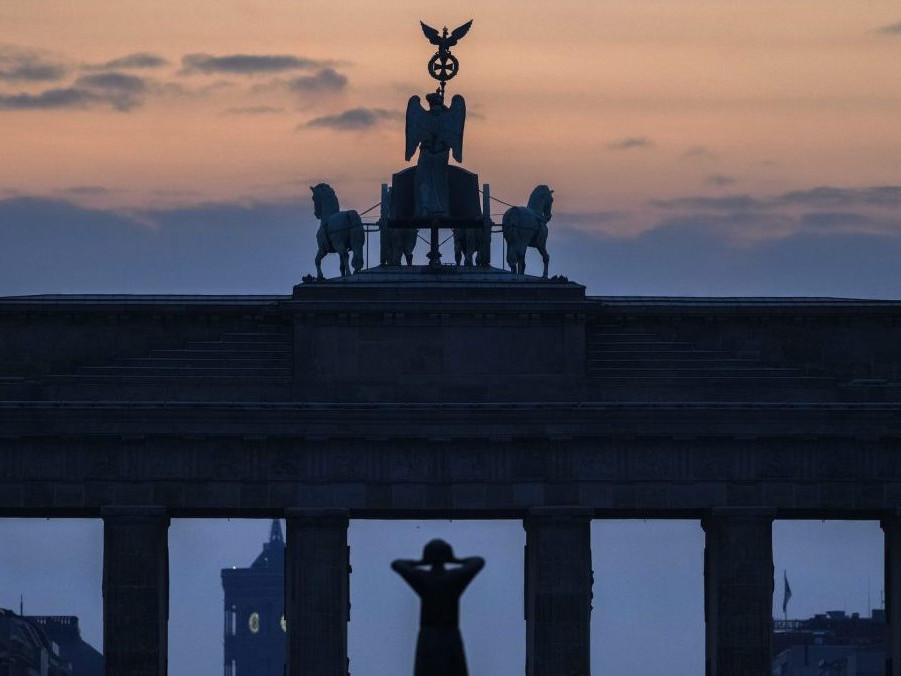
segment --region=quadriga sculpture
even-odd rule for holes
[[[365,241],[364,228],[359,214],[355,210],[341,211],[335,191],[327,184],[321,183],[311,187],[315,216],[321,223],[316,235],[318,250],[315,260],[317,278],[324,279],[321,267],[321,260],[329,253],[339,254],[341,277],[350,274],[348,263],[348,252],[353,251],[353,256],[350,262],[355,273],[359,272],[364,265],[363,252]]]
[[[485,233],[483,229],[471,228],[454,228],[453,233],[455,262],[458,266],[462,264],[467,267],[473,266],[473,257],[475,256],[476,264],[482,266],[489,265],[483,253],[485,250]]]
[[[548,233],[547,223],[552,218],[553,191],[546,185],[542,184],[533,189],[526,206],[512,207],[504,213],[502,221],[503,236],[507,246],[507,261],[511,270],[518,274],[524,274],[526,249],[530,246],[536,248],[542,257],[544,267],[542,276],[547,279],[549,258],[546,248]]]
[[[381,265],[400,266],[404,258],[408,266],[412,264],[413,253],[418,237],[418,228],[402,228],[390,227],[384,217],[379,226],[380,236],[385,243],[382,252]],[[391,206],[391,189],[387,190],[387,213],[392,215]]]

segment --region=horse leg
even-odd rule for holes
[[[407,266],[411,266],[412,264],[412,253],[405,253],[404,256]]]
[[[340,264],[340,273],[342,277],[347,276],[349,272],[348,267],[348,255],[346,251],[339,252]]]
[[[320,249],[317,253],[315,259],[315,264],[317,272],[317,279],[325,279],[321,268],[321,262],[325,255],[325,253]]]
[[[541,245],[537,247],[543,261],[543,278],[548,278],[548,273],[549,255],[544,245]]]
[[[507,251],[507,263],[510,270],[514,273],[518,273],[518,258],[515,251],[512,246],[508,242]]]

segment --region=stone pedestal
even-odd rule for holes
[[[348,676],[347,644],[347,623],[349,619],[349,551],[347,543],[348,515],[344,510],[291,510],[286,513],[287,534],[286,545],[285,578],[288,676]]]
[[[885,676],[901,676],[901,515],[894,513],[883,518],[881,524],[884,534],[884,557],[886,632],[885,655],[886,663]]]
[[[106,676],[165,676],[167,672],[168,575],[168,515],[163,507],[109,507],[102,510],[104,526],[103,594],[104,623],[103,627]]]
[[[553,507],[531,510],[524,522],[526,533],[525,572],[525,616],[527,628],[526,651],[526,676],[590,676],[590,620],[592,589],[590,538],[590,511],[581,508]]]
[[[706,676],[771,676],[773,567],[772,554],[772,513],[756,510],[737,510],[725,509],[715,511],[703,519],[702,524],[706,534],[705,571]]]

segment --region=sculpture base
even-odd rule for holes
[[[364,270],[357,274],[321,280],[311,279],[293,287],[293,300],[322,300],[405,299],[445,301],[456,300],[498,300],[511,301],[524,300],[579,301],[585,299],[585,287],[560,276],[546,278],[530,275],[520,275],[494,267],[429,264],[408,266],[378,266]]]

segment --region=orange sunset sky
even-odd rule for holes
[[[772,195],[827,186],[858,189],[897,184],[901,170],[901,4],[877,0],[576,0],[454,3],[446,9],[409,0],[378,3],[349,0],[156,0],[5,0],[0,6],[0,155],[0,188],[4,195],[57,196],[94,206],[128,208],[197,202],[297,198],[311,181],[331,181],[347,207],[364,208],[378,199],[379,184],[403,166],[403,112],[407,96],[434,88],[424,66],[433,50],[420,32],[417,20],[452,28],[474,17],[474,27],[454,50],[463,66],[448,91],[465,95],[469,107],[463,161],[502,198],[522,202],[536,182],[553,186],[560,208],[586,217],[576,225],[626,231],[648,227],[642,211],[649,204],[691,196]],[[256,68],[239,69],[228,57],[294,57]],[[624,216],[593,225],[589,215],[612,210]],[[361,108],[348,119],[337,116]]]

